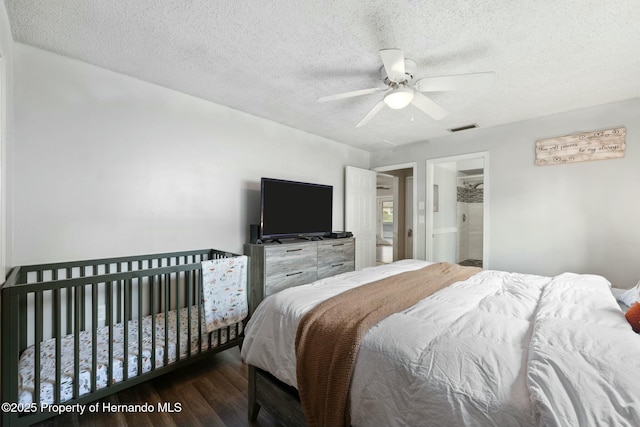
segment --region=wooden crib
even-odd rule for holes
[[[203,324],[202,299],[202,261],[239,256],[228,252],[208,249],[192,251],[15,267],[1,289],[1,338],[2,426],[29,425],[57,414],[54,405],[86,404],[175,369],[206,356],[241,344],[243,336],[243,321],[207,333]]]

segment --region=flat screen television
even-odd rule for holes
[[[260,236],[261,240],[297,237],[303,237],[322,236],[332,231],[332,220],[333,186],[268,178],[262,177],[261,182],[261,201]]]

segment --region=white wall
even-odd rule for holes
[[[8,169],[9,164],[6,159],[12,152],[13,129],[12,125],[13,105],[12,99],[13,95],[13,41],[4,2],[0,2],[0,282],[4,281],[6,271],[7,261],[10,257],[8,253],[9,246],[7,242],[11,239],[10,229],[11,220],[8,204],[10,188],[7,183]]]
[[[13,265],[213,247],[240,253],[248,237],[249,223],[258,223],[260,180],[264,176],[334,185],[334,229],[343,229],[344,165],[369,168],[369,153],[222,106],[18,43],[15,47],[15,127],[14,218]]]
[[[489,209],[490,268],[548,275],[568,271],[605,275],[615,286],[629,288],[640,279],[640,265],[637,260],[640,249],[640,198],[638,192],[640,172],[640,98],[491,128],[473,130],[429,141],[377,152],[372,156],[371,165],[375,167],[413,161],[418,161],[418,202],[426,199],[425,167],[428,159],[489,150],[490,159],[489,174],[491,185],[488,197]],[[607,128],[625,126],[627,130],[625,158],[540,167],[534,165],[534,143],[538,139]],[[425,227],[421,224],[417,231],[419,257],[425,257]],[[429,214],[421,210],[420,215]]]

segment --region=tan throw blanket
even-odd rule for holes
[[[354,364],[362,337],[374,325],[391,314],[405,310],[435,292],[453,283],[466,279],[482,270],[476,267],[466,267],[445,263],[436,263],[420,269],[403,273],[376,281],[344,292],[321,303],[306,314],[299,324],[296,337],[297,383],[302,406],[309,426],[350,426],[349,391]]]

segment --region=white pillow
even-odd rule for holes
[[[619,301],[630,307],[636,302],[640,300],[640,281],[637,285],[621,294],[618,298]]]

